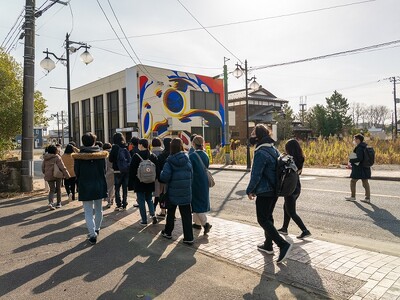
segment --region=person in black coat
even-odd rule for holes
[[[156,165],[156,174],[159,174],[159,171],[157,167],[157,158],[154,154],[149,151],[149,144],[148,140],[144,139],[140,139],[138,146],[139,152],[132,157],[129,174],[129,189],[133,188],[137,195],[137,201],[138,201],[141,218],[141,225],[146,227],[147,223],[147,216],[145,203],[147,203],[150,215],[152,218],[153,224],[157,224],[157,219],[155,215],[154,204],[152,200],[152,193],[155,189],[155,182],[149,183],[145,183],[141,182],[137,176],[139,165],[142,160],[146,160],[148,159]]]
[[[92,245],[96,244],[103,217],[102,200],[107,197],[106,168],[106,159],[108,155],[108,151],[101,151],[99,147],[95,146],[96,136],[90,132],[82,136],[82,142],[83,146],[79,153],[73,153],[72,156],[74,159],[74,170],[78,181],[79,191],[79,201],[82,201],[83,205],[86,223],[89,233],[88,237],[89,241]],[[93,211],[95,216],[93,218]]]
[[[121,211],[125,210],[128,204],[127,200],[128,192],[128,186],[129,174],[119,170],[117,162],[118,158],[119,150],[122,148],[127,148],[124,136],[120,133],[115,133],[113,136],[113,143],[109,157],[109,161],[113,164],[112,165],[114,172],[115,195],[115,199],[116,205],[115,211]],[[120,194],[121,186],[122,188],[122,202]]]
[[[300,195],[301,191],[301,183],[298,179],[296,188],[292,194],[284,197],[284,219],[282,228],[278,230],[279,234],[288,235],[288,228],[291,218],[295,222],[298,227],[302,230],[301,234],[296,237],[302,239],[311,236],[311,232],[307,229],[302,220],[298,215],[296,211],[296,201]],[[298,174],[301,175],[303,167],[305,158],[303,152],[299,143],[296,139],[290,139],[285,145],[285,150],[286,154],[292,156],[296,165],[298,169]]]
[[[351,176],[350,174],[351,179],[350,183],[351,193],[351,197],[345,197],[345,200],[350,201],[355,201],[356,199],[355,194],[356,196],[356,184],[359,179],[362,179],[362,184],[365,190],[365,199],[360,200],[366,203],[370,203],[370,186],[368,181],[371,177],[371,168],[363,165],[365,149],[367,145],[364,141],[364,136],[360,134],[356,134],[354,138],[353,142],[356,146],[353,151],[353,156],[350,157],[350,162],[352,167]]]

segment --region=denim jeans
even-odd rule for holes
[[[129,178],[129,174],[127,173],[114,173],[115,196],[116,206],[126,208],[127,206],[128,183]],[[122,186],[122,204],[121,202],[120,189]]]
[[[152,199],[152,192],[137,192],[137,201],[139,205],[139,207],[142,223],[147,223],[146,203],[147,203],[149,210],[149,212],[151,216],[155,216],[155,212],[154,205]]]
[[[97,199],[99,200],[83,201],[82,200],[83,205],[86,224],[87,227],[89,232],[90,237],[94,237],[97,236],[95,230],[100,230],[101,225],[103,217],[102,200],[103,199]],[[93,214],[94,211],[94,216]]]
[[[296,188],[292,195],[284,197],[284,220],[282,228],[287,229],[289,225],[290,219],[294,219],[293,220],[302,231],[308,230],[307,229],[300,217],[297,215],[296,210],[296,200],[297,200],[299,196],[301,191],[301,188],[300,179],[297,184]]]
[[[269,197],[257,196],[256,201],[256,206],[257,220],[259,224],[264,230],[265,240],[264,244],[268,247],[272,247],[272,240],[276,243],[278,247],[281,247],[288,243],[279,235],[279,234],[274,226],[273,213],[274,208],[277,201],[277,197],[273,196]]]

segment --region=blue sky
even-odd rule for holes
[[[229,58],[228,67],[232,72],[238,59],[248,61],[249,67],[253,67],[290,61],[399,40],[400,16],[400,1],[396,0],[283,0],[279,1],[261,0],[236,1],[228,0],[180,1],[219,42],[203,29],[187,30],[201,27],[177,0],[155,1],[109,0],[123,28],[139,58],[135,57],[129,45],[125,42],[126,47],[135,61],[150,65],[213,76],[222,72],[224,56]],[[278,97],[287,99],[294,110],[298,110],[300,97],[307,97],[308,109],[316,104],[323,104],[336,88],[351,102],[359,102],[368,105],[385,105],[393,109],[393,85],[383,78],[400,75],[400,44],[356,54],[279,67],[263,69],[252,72],[250,76],[255,75],[259,83]],[[124,69],[136,64],[125,51],[111,29],[96,0],[77,1],[71,0],[69,6],[56,4],[36,20],[36,89],[41,90],[48,103],[50,113],[67,110],[66,91],[53,89],[49,86],[66,87],[66,68],[60,64],[46,76],[39,64],[44,57],[43,51],[47,48],[59,55],[63,54],[63,43],[66,32],[71,32],[71,40],[87,42],[92,46],[90,51],[95,60],[86,67],[79,59],[80,53],[71,54],[71,87],[74,88]],[[25,0],[0,0],[0,38],[2,42],[24,6]],[[118,34],[123,37],[107,0],[99,0]],[[244,80],[229,76],[229,90],[244,88]],[[18,45],[9,53],[22,63],[23,44]],[[47,0],[36,0],[36,6],[40,7]],[[228,23],[238,23],[208,28],[206,27]],[[313,12],[297,14],[308,10],[320,10]],[[261,19],[251,22],[237,22]]]

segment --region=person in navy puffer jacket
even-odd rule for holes
[[[283,262],[286,258],[291,249],[292,245],[283,239],[279,234],[274,226],[273,213],[274,208],[277,201],[276,188],[277,177],[276,170],[277,160],[279,156],[279,152],[274,146],[274,141],[271,137],[268,128],[262,124],[258,124],[254,129],[251,135],[250,143],[256,145],[251,173],[250,181],[246,190],[249,199],[252,200],[256,197],[256,208],[257,220],[259,224],[264,230],[265,239],[263,243],[257,245],[257,249],[273,256],[274,252],[272,241],[276,243],[280,250],[280,252],[277,263]]]
[[[176,209],[178,206],[181,216],[184,236],[183,243],[190,245],[192,245],[194,241],[193,237],[192,220],[191,208],[193,172],[191,163],[183,148],[183,141],[179,138],[175,138],[171,141],[170,148],[170,155],[167,160],[160,175],[160,181],[166,183],[167,187],[168,202],[167,207],[167,216],[165,229],[161,232],[162,236],[168,239],[172,238],[172,232],[174,228],[174,222]]]

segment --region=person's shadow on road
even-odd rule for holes
[[[381,208],[377,206],[372,203],[368,204],[372,209],[372,210],[365,206],[357,202],[353,203],[360,209],[365,212],[367,216],[371,218],[377,226],[390,232],[397,237],[400,237],[400,221],[395,216],[385,209]]]

